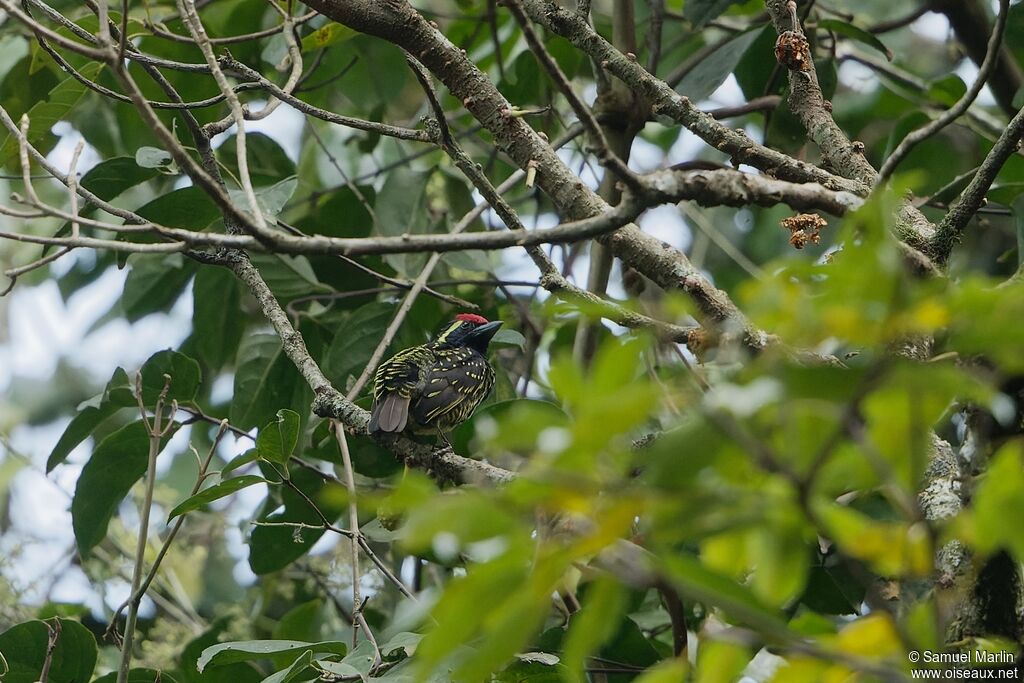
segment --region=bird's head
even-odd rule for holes
[[[466,346],[476,349],[482,353],[486,352],[489,342],[504,322],[500,321],[489,321],[482,316],[469,313],[460,313],[442,329],[435,341],[453,346]]]

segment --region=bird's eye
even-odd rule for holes
[[[463,322],[461,326],[463,329],[467,329],[470,327],[470,323],[466,322]]]

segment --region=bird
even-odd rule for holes
[[[380,365],[374,376],[373,399],[368,429],[371,434],[408,432],[417,433],[436,433],[448,444],[446,433],[469,418],[491,390],[495,381],[494,370],[485,356],[491,339],[504,322],[490,321],[478,314],[460,313],[442,329],[434,339],[426,344],[402,350]]]

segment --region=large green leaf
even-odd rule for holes
[[[692,22],[695,28],[701,28],[710,21],[714,20],[734,4],[739,4],[745,0],[687,0],[684,5],[684,14],[685,18]]]
[[[80,180],[80,185],[104,200],[111,200],[130,188],[150,180],[159,174],[153,169],[140,167],[132,157],[122,156],[108,159],[91,168]]]
[[[695,103],[707,98],[724,82],[737,66],[748,49],[760,35],[760,29],[753,29],[740,34],[714,51],[693,68],[679,83],[675,89]]]
[[[324,365],[325,371],[338,386],[345,387],[349,377],[358,375],[365,367],[395,314],[395,305],[384,302],[374,302],[358,308],[337,331],[329,348]]]
[[[203,490],[187,499],[172,509],[168,516],[168,521],[178,516],[200,508],[210,503],[243,489],[257,484],[266,483],[266,480],[261,477],[253,475],[244,475],[232,478]]]
[[[683,595],[720,609],[756,628],[770,632],[784,633],[787,628],[780,612],[765,605],[750,590],[726,577],[710,570],[694,558],[679,554],[669,560],[667,567],[671,576]]]
[[[334,22],[330,22],[319,29],[302,38],[301,48],[303,52],[308,52],[322,49],[334,44],[348,40],[359,34],[356,31],[346,26]]]
[[[252,253],[250,258],[278,300],[283,303],[295,298],[313,293],[317,291],[326,292],[327,288],[319,282],[308,258],[304,256],[293,256],[265,253]]]
[[[295,164],[280,145],[270,136],[258,132],[246,134],[247,165],[252,182],[258,187],[272,184],[294,175],[296,170]],[[236,150],[237,139],[233,136],[227,139],[217,151],[217,157],[230,175],[239,178]]]
[[[330,654],[344,656],[347,651],[346,643],[338,641],[324,641],[313,643],[289,640],[250,640],[222,643],[206,648],[202,653],[197,663],[198,670],[202,672],[208,667],[216,667],[228,664],[263,659],[270,659],[278,663],[285,657],[289,662],[306,651],[315,654]]]
[[[133,668],[128,671],[127,683],[177,683],[176,679],[165,671],[148,668]],[[116,683],[118,676],[116,670],[94,680],[93,683]]]
[[[180,254],[161,255],[157,254],[134,254],[131,259],[131,269],[126,277],[121,299],[121,307],[128,321],[134,322],[152,313],[168,311],[177,300],[184,290],[196,267],[191,260],[187,260]]]
[[[586,659],[604,643],[615,634],[618,623],[626,607],[626,596],[624,588],[616,582],[606,578],[595,582],[589,586],[583,601],[583,609],[573,617],[565,643],[563,659],[570,673],[570,680],[585,681],[584,671]]]
[[[274,463],[285,464],[294,452],[298,442],[300,427],[300,417],[296,412],[286,409],[277,410],[276,418],[259,431],[256,443],[257,454],[260,458]]]
[[[163,225],[194,230],[203,230],[221,215],[219,210],[206,193],[196,186],[189,186],[163,194],[137,209],[136,213],[146,219]]]
[[[234,396],[230,409],[231,424],[246,430],[263,425],[274,419],[278,410],[286,407],[296,411],[302,416],[308,415],[308,408],[312,393],[291,362],[282,351],[280,340],[276,335],[258,334],[244,337],[238,351],[234,384]]]
[[[873,34],[866,30],[844,21],[837,19],[820,19],[818,22],[818,28],[834,32],[862,43],[878,51],[884,55],[888,61],[892,61],[893,57],[892,51],[880,40]]]
[[[1007,524],[1007,520],[1014,519],[1024,510],[1024,470],[1022,470],[1024,442],[1015,440],[1002,447],[993,457],[988,473],[982,480],[975,493],[972,519],[976,548],[983,553],[990,554],[1000,549],[1010,549],[1019,562],[1024,556],[1024,540],[1019,533],[1015,533],[1012,525]]]
[[[72,524],[79,553],[85,554],[105,538],[108,525],[118,506],[147,469],[149,444],[149,436],[145,424],[140,420],[123,427],[100,442],[79,476],[71,504]],[[164,442],[176,431],[172,427]]]
[[[393,236],[426,232],[428,225],[428,212],[426,208],[426,188],[432,172],[421,172],[402,167],[389,174],[375,202],[376,230],[381,235]],[[394,254],[385,257],[385,261],[403,275],[410,277],[415,275],[424,262],[424,256],[420,254]]]
[[[110,417],[123,408],[135,406],[136,402],[128,375],[123,369],[117,368],[102,394],[80,405],[78,414],[72,419],[47,459],[46,468],[47,474],[66,460],[71,451],[87,438]]]
[[[290,177],[266,187],[259,188],[254,190],[257,203],[260,207],[266,221],[272,224],[287,202],[294,193],[298,183],[297,177]],[[229,189],[229,194],[235,205],[249,211],[249,202],[246,194],[240,189]]]
[[[86,87],[73,77],[68,77],[51,90],[46,99],[35,103],[27,113],[29,118],[28,141],[34,145],[39,145],[51,136],[53,126],[64,119],[86,92]],[[19,149],[16,137],[8,134],[0,145],[0,165],[8,165],[18,157]],[[97,62],[91,62],[80,69],[81,75],[90,80],[95,80],[104,66]]]
[[[201,380],[201,373],[199,365],[195,360],[181,353],[170,350],[163,350],[152,355],[141,368],[141,378],[143,401],[146,406],[154,406],[170,377],[170,382],[165,399],[168,404],[175,400],[181,403],[191,402],[196,398]]]
[[[90,680],[97,658],[97,645],[93,634],[80,623],[66,619],[55,619],[46,621],[31,621],[19,624],[0,634],[0,651],[4,661],[0,661],[0,670],[5,669],[2,679],[4,683],[34,683],[40,679],[46,661],[51,630],[59,634],[54,649],[49,657],[50,663],[47,681],[51,683],[81,683]]]
[[[193,284],[193,315],[192,320],[194,348],[199,360],[203,361],[208,369],[215,370],[220,368],[231,359],[238,348],[244,328],[240,286],[236,277],[228,269],[203,267],[198,269]]]
[[[209,647],[216,645],[218,638],[230,624],[230,618],[221,618],[201,635],[188,643],[179,657],[180,669],[185,683],[259,683],[264,677],[251,662],[241,662],[212,667],[200,672],[197,667],[197,663],[203,651]]]

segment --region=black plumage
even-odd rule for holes
[[[447,432],[470,417],[494,386],[494,371],[485,356],[489,342],[501,325],[501,321],[489,322],[483,317],[472,314],[460,314],[430,343],[400,351],[378,368],[374,380],[374,399],[369,426],[370,432]]]

